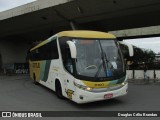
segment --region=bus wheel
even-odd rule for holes
[[[56,91],[55,89],[57,97],[61,99],[63,99],[64,98],[62,94],[62,90],[60,82],[57,80],[56,81],[55,85]]]
[[[36,80],[36,77],[34,73],[33,78],[33,82],[36,86],[38,83]]]

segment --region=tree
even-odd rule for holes
[[[151,63],[153,63],[155,59],[155,52],[151,50],[147,49],[148,50],[144,50],[143,58],[144,62]]]
[[[149,49],[145,49],[139,48],[135,46],[133,46],[134,50],[134,56],[132,57],[129,56],[128,50],[127,46],[123,45],[121,47],[124,57],[126,60],[127,61],[131,61],[129,62],[134,64],[131,65],[131,69],[132,68],[136,69],[142,67],[139,65],[145,64],[143,63],[148,64],[153,64],[155,60],[155,52]]]

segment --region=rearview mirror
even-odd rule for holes
[[[130,44],[125,43],[121,41],[119,43],[127,46],[129,51],[129,56],[131,56],[131,58],[134,54],[133,46]]]
[[[74,43],[74,42],[71,41],[67,41],[68,46],[69,45],[71,56],[71,58],[76,58],[77,56],[77,52],[76,47]]]

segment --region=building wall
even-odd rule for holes
[[[29,49],[29,45],[27,43],[21,42],[10,41],[0,40],[0,59],[1,59],[0,61],[2,65],[1,67],[3,68],[5,64],[21,63],[27,62],[26,61],[27,50]]]
[[[144,79],[144,70],[134,70],[134,79]],[[147,70],[146,74],[149,78],[150,79],[154,79],[154,70]],[[127,73],[128,79],[133,79],[133,70],[127,70]],[[160,70],[155,70],[156,78],[156,79],[160,79]]]

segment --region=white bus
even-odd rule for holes
[[[121,50],[119,46],[119,43],[114,35],[108,33],[93,31],[65,31],[57,34],[42,42],[30,50],[30,58],[29,62],[30,68],[30,76],[34,81],[34,83],[39,83],[47,87],[56,92],[57,96],[61,98],[65,97],[77,103],[84,103],[103,100],[109,99],[121,96],[127,93],[128,84],[126,75],[126,71],[123,56]],[[133,47],[129,45],[129,52],[130,56],[133,56]]]

